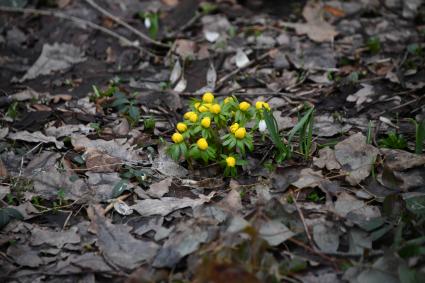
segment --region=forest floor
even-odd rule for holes
[[[425,282],[425,104],[425,0],[305,1],[220,0],[205,2],[190,0],[115,1],[75,0],[0,0],[0,282],[293,282]],[[220,159],[219,151],[228,152],[219,144],[215,158],[208,164],[179,157],[176,162],[166,154],[177,124],[194,104],[209,90],[225,115],[224,128],[233,117],[222,100],[228,96],[250,103],[250,110],[260,117],[270,112],[280,132],[280,138],[273,138],[271,123],[265,132],[259,132],[258,122],[246,124],[248,137],[253,136],[253,150],[245,156],[239,150],[234,153],[244,162],[232,179],[223,174],[234,167]],[[255,110],[258,101],[266,101],[272,110]],[[235,103],[235,119],[241,117]],[[214,119],[211,128],[219,126]]]

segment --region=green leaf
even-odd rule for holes
[[[134,106],[130,106],[129,109],[129,115],[133,121],[138,122],[140,118],[140,112],[138,107]]]
[[[129,104],[129,100],[128,99],[124,97],[120,97],[120,98],[115,99],[113,103],[111,105],[112,107],[116,107],[124,105]]]
[[[112,198],[116,198],[121,195],[124,191],[129,191],[128,186],[128,181],[126,180],[121,180],[113,187],[112,194]]]
[[[314,110],[314,108],[310,108],[304,115],[301,119],[288,134],[288,142],[290,143],[292,140],[295,134],[301,130],[307,122],[309,122],[310,117],[312,114]]]

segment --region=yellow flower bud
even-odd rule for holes
[[[270,107],[268,103],[261,101],[256,102],[256,106],[255,104],[257,110],[259,110],[263,108],[268,109],[266,110],[270,110]]]
[[[214,99],[214,95],[210,92],[206,92],[203,96],[202,98],[203,102],[208,103],[212,103]]]
[[[264,102],[262,101],[257,101],[255,105],[256,109],[259,110],[263,108],[263,106]]]
[[[231,133],[235,133],[237,129],[238,131],[239,127],[239,124],[237,123],[235,123],[230,126],[230,131]]]
[[[182,133],[186,131],[187,129],[187,125],[184,123],[180,122],[176,125],[178,126],[176,127],[179,132]]]
[[[221,108],[219,104],[213,104],[210,108],[210,112],[214,114],[219,114],[221,112]]]
[[[249,109],[250,105],[249,103],[244,101],[245,102],[241,102],[239,105],[239,109],[242,111],[247,111]]]
[[[204,117],[201,121],[201,123],[202,127],[207,128],[209,128],[211,123],[211,121],[210,117]]]
[[[184,138],[183,137],[181,134],[176,132],[176,134],[175,132],[172,136],[172,141],[177,144],[183,142]]]
[[[236,163],[236,159],[234,157],[230,156],[226,158],[226,162],[228,167],[235,167]]]
[[[194,105],[195,109],[199,110],[197,109],[200,107],[201,103],[200,102],[196,102]]]
[[[183,117],[185,118],[183,119],[189,120],[189,119],[192,114],[196,114],[194,112],[190,111],[191,112],[186,112]]]
[[[234,134],[237,139],[241,139],[245,138],[246,134],[246,129],[243,127],[239,128],[235,131],[235,133]]]
[[[202,113],[203,113],[208,111],[208,107],[204,105],[200,105],[202,106],[199,106],[198,111]]]
[[[198,115],[196,113],[192,112],[193,114],[190,115],[189,120],[190,121],[193,123],[197,122],[198,118]]]
[[[197,141],[197,145],[200,150],[206,150],[208,148],[208,144],[205,138],[201,138]]]
[[[224,104],[226,104],[233,101],[233,98],[231,97],[226,97],[224,100]]]

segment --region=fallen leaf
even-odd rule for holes
[[[150,196],[154,198],[160,198],[168,192],[173,180],[173,178],[169,177],[165,179],[155,183],[152,183],[146,193]]]
[[[163,146],[158,149],[158,155],[154,160],[152,165],[153,169],[157,170],[162,174],[166,176],[183,178],[182,177],[188,176],[188,170],[185,168],[181,166],[168,156],[165,151],[167,147]]]
[[[63,137],[67,137],[77,133],[82,134],[88,134],[94,131],[92,127],[80,124],[78,125],[71,124],[67,125],[64,125],[57,127],[52,126],[45,129],[44,131],[47,136],[52,136],[58,138]]]
[[[38,131],[31,133],[27,131],[20,131],[22,132],[10,133],[9,132],[8,138],[12,140],[19,140],[27,142],[38,143],[54,143],[57,148],[60,149],[64,146],[63,142],[59,141],[54,137],[50,137],[46,136],[40,132]]]
[[[327,42],[333,41],[334,38],[338,33],[334,27],[323,19],[321,13],[321,4],[310,1],[304,6],[303,15],[307,22],[303,24],[299,23],[282,22],[283,26],[294,28],[299,35],[306,34],[312,40],[318,42]]]
[[[75,135],[71,137],[71,142],[74,147],[74,150],[79,151],[77,152],[86,151],[90,148],[99,150],[113,157],[117,157],[123,161],[131,162],[135,162],[142,161],[143,157],[139,155],[139,149],[135,149],[137,145],[133,146],[127,143],[127,139],[115,139],[107,141],[100,139],[95,140],[91,140],[84,136],[80,135]]]
[[[208,196],[202,195],[198,199],[184,198],[164,197],[160,199],[150,199],[138,200],[131,208],[135,210],[142,216],[160,215],[164,216],[176,210],[188,207],[194,208],[203,204],[210,201],[215,194],[215,192],[211,192]]]
[[[362,83],[364,84],[361,84],[362,88],[355,93],[347,96],[346,100],[349,102],[355,102],[356,104],[356,108],[359,110],[363,109],[362,108],[362,104],[366,102],[370,102],[372,101],[371,96],[375,95],[375,93],[374,89],[372,85],[366,84]]]
[[[44,264],[46,263],[43,260],[39,255],[39,251],[35,250],[31,247],[26,244],[21,244],[17,245],[10,245],[8,249],[7,250],[7,255],[14,260],[17,265],[22,266],[26,266],[34,268]]]
[[[268,244],[272,246],[276,246],[284,242],[288,239],[294,236],[295,234],[287,228],[284,224],[277,220],[273,220],[265,222],[264,222],[261,226],[259,230],[259,236],[268,242]]]
[[[75,46],[71,44],[61,43],[55,43],[52,45],[48,44],[44,44],[42,51],[39,57],[33,65],[19,81],[22,82],[26,80],[33,79],[41,75],[48,75],[53,72],[63,70],[68,68],[75,64],[82,62],[86,60],[83,53],[80,48]]]
[[[199,249],[200,245],[209,241],[212,240],[212,236],[216,234],[218,227],[210,226],[201,226],[193,220],[188,223],[183,223],[177,227],[175,231],[170,235],[168,240],[162,245],[152,264],[155,268],[163,268],[165,267],[172,268],[184,257]]]
[[[23,101],[32,100],[38,101],[42,99],[51,99],[51,95],[49,93],[45,92],[41,93],[34,90],[30,88],[28,88],[24,90],[19,92],[12,95],[13,100],[19,101]]]
[[[88,186],[93,190],[95,200],[102,202],[104,202],[111,199],[111,195],[115,186],[122,180],[116,172],[112,173],[102,173],[84,172],[88,177],[87,182]],[[131,184],[127,184],[127,188],[130,189],[133,187]]]
[[[58,171],[56,167],[51,167],[38,172],[35,172],[31,175],[27,177],[33,181],[33,185],[34,187],[33,192],[45,198],[50,199],[57,199],[59,190],[63,190],[65,200],[69,199],[74,200],[80,199],[86,196],[88,197],[94,193],[91,189],[90,190],[83,180],[74,175],[67,174],[63,172]]]
[[[358,199],[351,195],[347,193],[343,192],[338,196],[337,200],[334,204],[336,213],[342,217],[346,217],[348,213],[354,213],[361,216],[366,219],[376,218],[381,216],[380,212],[378,207],[374,206],[367,205],[364,201]]]
[[[182,60],[185,60],[189,58],[195,58],[196,56],[197,45],[194,41],[186,39],[177,39],[174,44],[173,47],[175,54],[179,55]],[[181,68],[179,60],[177,60],[172,72],[171,77],[176,77],[172,75],[174,71],[180,75],[181,73]],[[173,82],[170,77],[170,82],[174,83]]]
[[[31,231],[31,237],[30,242],[32,246],[39,246],[45,244],[57,247],[58,248],[62,248],[66,244],[75,244],[80,243],[81,239],[77,232],[78,228],[74,226],[68,230],[62,231],[54,231],[45,229],[41,229],[35,226]]]
[[[319,248],[321,250],[325,252],[336,252],[339,246],[339,235],[338,230],[334,227],[333,226],[331,222],[327,222],[329,223],[319,223],[313,226],[313,237],[314,241]]]
[[[98,173],[107,173],[117,171],[121,167],[122,163],[120,158],[114,157],[104,153],[96,149],[92,148],[88,148],[84,154],[85,158],[86,166],[87,170]]]
[[[328,147],[319,150],[319,158],[314,157],[313,160],[314,165],[322,169],[326,167],[327,170],[331,170],[340,169],[341,167],[337,160],[336,159],[334,150]]]
[[[356,185],[369,176],[372,166],[375,161],[379,151],[378,149],[371,145],[366,143],[366,138],[363,134],[359,132],[340,142],[335,146],[335,155],[336,159],[342,167],[342,170],[346,171],[350,175],[347,175],[345,179],[352,185]]]
[[[425,163],[425,155],[414,154],[406,151],[394,149],[380,149],[384,156],[383,161],[384,159],[384,166],[391,170],[396,171],[403,171],[412,168],[424,165]]]
[[[87,211],[89,217],[92,223],[94,230],[98,237],[97,244],[99,248],[103,253],[104,256],[113,263],[125,269],[134,269],[144,262],[152,259],[155,255],[158,249],[158,245],[153,242],[136,239],[130,233],[133,227],[123,224],[114,225],[107,219],[94,207],[90,207]]]
[[[292,182],[292,185],[298,188],[304,188],[308,187],[312,188],[320,186],[321,182],[324,181],[323,174],[319,171],[315,171],[310,168],[304,168],[306,169],[302,169],[298,178],[295,182]]]

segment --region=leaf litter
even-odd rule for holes
[[[425,4],[421,1],[283,1],[210,1],[197,6],[196,1],[125,1],[124,5],[98,4],[165,46],[147,45],[142,36],[133,47],[120,45],[108,36],[127,36],[133,31],[124,26],[117,29],[116,20],[77,1],[58,1],[57,5],[22,3],[18,7],[40,9],[42,14],[28,22],[28,14],[13,14],[0,3],[0,10],[6,24],[0,37],[1,57],[0,202],[0,247],[3,252],[0,278],[4,281],[53,281],[57,280],[133,282],[132,278],[149,278],[149,282],[177,281],[192,282],[424,282],[423,226],[425,199],[425,158],[423,152],[414,153],[421,142],[421,122],[425,116],[423,104],[424,44],[423,40]],[[292,156],[282,163],[276,163],[273,142],[255,133],[256,147],[247,164],[236,179],[223,178],[217,163],[206,166],[173,160],[164,152],[168,141],[188,102],[206,91],[212,91],[218,97],[234,94],[254,105],[258,101],[268,101],[285,142],[290,139]],[[310,152],[302,151],[302,136],[290,132],[312,105],[315,109]],[[91,26],[70,25],[67,18],[50,23],[57,15],[71,15],[94,22]],[[126,99],[123,105],[113,104],[119,96]],[[108,31],[102,34],[90,29],[100,27]],[[152,30],[155,16],[160,25]],[[398,140],[387,139],[392,131]],[[42,16],[45,11],[54,16]]]

